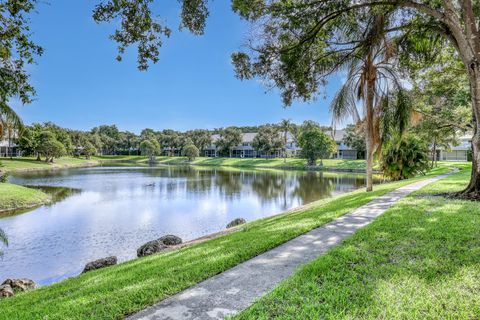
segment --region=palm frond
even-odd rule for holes
[[[0,101],[0,136],[3,136],[5,128],[8,126],[10,126],[19,130],[23,130],[23,123],[20,117],[8,104],[3,101]]]

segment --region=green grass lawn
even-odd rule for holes
[[[73,167],[92,166],[90,165],[100,164],[100,162],[95,160],[86,160],[82,158],[64,157],[54,160],[54,163],[47,163],[43,161],[36,161],[36,159],[31,157],[19,157],[11,159],[5,158],[0,159],[0,170],[8,172],[28,171],[39,170],[43,170],[63,168]]]
[[[30,207],[47,203],[50,201],[51,197],[42,191],[21,186],[7,183],[0,183],[0,211],[11,209],[17,209]]]
[[[259,158],[218,158],[200,157],[189,163],[185,157],[159,157],[158,159],[159,163],[187,163],[197,165],[222,166],[247,167],[285,168],[298,169],[304,169],[306,165],[306,160],[297,158],[287,158],[286,164],[282,158],[265,159]],[[325,168],[352,169],[357,170],[365,170],[365,161],[362,160],[327,159],[323,161]]]
[[[460,190],[466,185],[470,175],[469,169],[430,185],[407,197],[368,226],[358,231],[339,246],[315,261],[303,267],[292,277],[286,280],[269,294],[234,319],[452,319],[479,319],[480,313],[480,206],[478,202],[451,200],[434,196],[435,194]]]
[[[264,168],[287,169],[305,169],[306,163],[306,159],[294,158],[287,158],[285,163],[283,158],[274,158],[270,159],[256,158],[225,158],[199,157],[192,161],[190,163],[186,157],[169,157],[163,156],[161,157],[157,157],[158,164],[171,164],[213,166],[224,166],[246,168]],[[365,170],[365,161],[363,160],[325,159],[327,160],[323,160],[324,168],[329,169],[360,170]],[[91,158],[93,159],[103,161],[129,161],[143,163],[148,161],[147,157],[141,156],[97,156]],[[319,166],[320,162],[317,163]]]
[[[377,185],[374,192],[369,193],[359,190],[333,198],[321,200],[298,210],[282,215],[254,221],[243,226],[237,231],[214,239],[175,251],[163,253],[127,262],[114,267],[98,270],[26,293],[0,301],[0,319],[119,319],[191,286],[285,242],[371,201],[376,197],[418,179],[423,179],[424,176],[411,180]],[[440,167],[429,174],[434,175],[449,170]]]

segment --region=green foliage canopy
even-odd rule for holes
[[[315,166],[317,159],[324,160],[322,159],[329,158],[336,150],[336,146],[335,141],[321,130],[320,126],[310,121],[308,123],[306,120],[300,129],[300,132],[298,140],[299,145],[302,149],[302,156],[308,160],[308,165]]]

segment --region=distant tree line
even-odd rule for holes
[[[286,154],[287,135],[290,134],[294,142],[306,150],[318,143],[325,144],[325,140],[307,143],[307,131],[316,139],[322,139],[329,136],[318,136],[319,132],[323,133],[332,128],[320,125],[312,121],[306,121],[301,126],[284,119],[281,123],[252,126],[219,128],[212,130],[198,129],[182,132],[170,129],[166,129],[158,131],[148,128],[144,129],[138,134],[128,131],[120,131],[116,125],[100,125],[88,131],[73,130],[61,127],[51,122],[33,124],[21,127],[16,143],[24,156],[34,156],[39,160],[53,162],[56,157],[69,156],[83,157],[87,159],[94,155],[142,155],[147,156],[153,161],[158,155],[173,156],[184,156],[192,160],[214,143],[219,156],[231,157],[233,149],[242,144],[243,133],[250,132],[257,133],[252,142],[252,147],[256,150],[268,154],[278,150]],[[329,145],[324,152],[313,151],[313,155],[303,155],[313,163],[317,158],[328,158],[335,149]],[[216,134],[218,139],[214,142],[212,136]],[[333,139],[327,143],[334,146]],[[310,132],[315,127],[315,134]]]

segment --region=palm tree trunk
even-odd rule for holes
[[[367,87],[367,95],[365,103],[366,111],[366,176],[366,191],[369,192],[373,190],[373,155],[375,150],[374,145],[374,116],[373,111],[374,95],[374,91],[375,79],[371,79],[373,80],[368,80]]]

